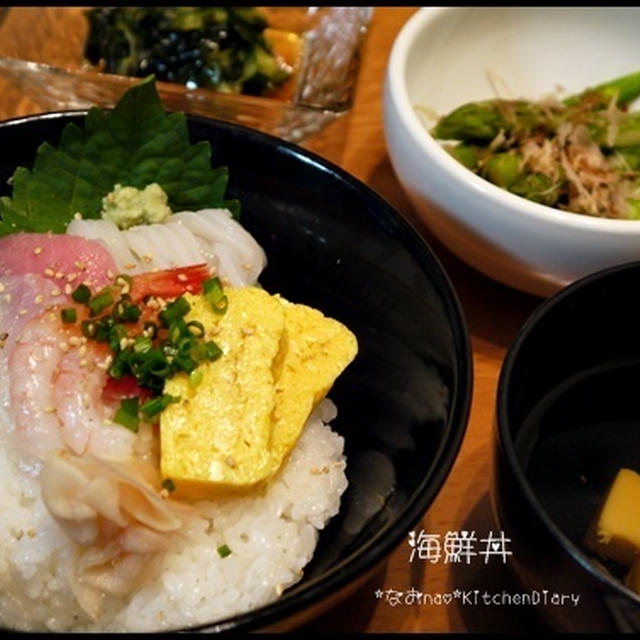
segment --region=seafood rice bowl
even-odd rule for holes
[[[90,110],[84,128],[66,128],[58,148],[42,146],[32,171],[20,167],[13,176],[11,197],[0,199],[0,541],[0,626],[21,631],[163,631],[206,624],[269,604],[300,579],[314,552],[321,531],[338,511],[347,484],[343,437],[330,428],[338,410],[327,394],[335,380],[357,355],[357,340],[346,326],[315,309],[266,291],[258,282],[268,256],[239,222],[237,202],[224,199],[227,174],[195,159],[204,148],[186,143],[181,114],[164,114],[149,78],[126,92],[109,116]],[[142,130],[136,148],[126,148],[129,166],[113,169],[119,133],[134,125]],[[71,201],[65,193],[64,179],[54,172],[64,151],[66,168],[76,181]],[[178,132],[172,146],[157,149],[164,125]],[[100,164],[107,137],[111,142],[109,163]],[[94,157],[89,174],[79,165]],[[69,168],[76,154],[84,160]]]

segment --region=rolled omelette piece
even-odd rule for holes
[[[202,380],[195,388],[186,374],[177,374],[165,383],[165,393],[180,397],[180,401],[167,407],[160,417],[161,471],[163,477],[171,479],[176,497],[198,499],[251,489],[267,480],[276,473],[296,443],[312,411],[325,396],[337,378],[357,354],[357,339],[345,326],[310,307],[289,302],[258,287],[225,288],[228,301],[227,311],[222,315],[216,314],[202,296],[186,294],[191,309],[185,320],[198,320],[224,353],[218,360],[200,365]]]

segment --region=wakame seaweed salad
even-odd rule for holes
[[[99,7],[86,11],[89,29],[84,49],[85,58],[104,72],[119,75],[143,77],[153,74],[157,80],[183,84],[190,88],[211,88],[224,92],[261,95],[283,84],[291,74],[292,70],[279,61],[264,36],[267,21],[256,7]]]

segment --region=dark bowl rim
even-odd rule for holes
[[[176,631],[248,631],[257,630],[282,621],[346,587],[378,566],[401,542],[411,528],[420,520],[439,492],[452,469],[467,429],[473,390],[473,366],[470,336],[461,302],[449,276],[440,260],[412,223],[369,186],[334,163],[305,148],[267,133],[238,124],[196,115],[186,115],[187,122],[230,130],[241,136],[268,146],[278,146],[298,160],[312,163],[316,169],[332,174],[334,178],[370,201],[378,213],[375,217],[393,225],[393,234],[416,261],[422,271],[429,274],[449,320],[456,351],[455,370],[457,374],[454,380],[456,393],[447,424],[447,433],[437,452],[429,474],[416,489],[401,514],[390,527],[385,527],[371,538],[365,547],[333,567],[321,579],[315,578],[302,590],[288,597],[286,591],[280,600],[246,613]],[[0,121],[0,130],[45,120],[70,121],[86,115],[89,109],[50,111]]]
[[[567,304],[576,292],[586,289],[621,272],[640,270],[640,260],[607,267],[582,277],[566,286],[542,302],[529,316],[520,328],[508,349],[498,378],[496,410],[496,428],[498,444],[523,496],[540,522],[567,554],[585,571],[600,584],[614,590],[619,595],[636,604],[640,604],[640,596],[627,587],[619,580],[596,568],[585,553],[575,544],[568,537],[549,515],[531,487],[516,454],[514,441],[510,434],[508,411],[510,382],[521,351],[531,334],[548,314],[558,307]]]

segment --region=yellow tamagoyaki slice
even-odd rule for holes
[[[269,448],[272,431],[272,416],[275,404],[273,372],[274,362],[281,349],[284,332],[284,311],[280,302],[265,291],[255,287],[224,290],[228,300],[228,310],[222,315],[215,314],[204,297],[184,294],[191,307],[186,320],[199,320],[204,326],[223,353],[217,360],[200,364],[202,380],[194,389],[186,374],[177,374],[165,382],[164,392],[180,398],[179,402],[170,405],[162,412],[160,422],[161,474],[173,481],[176,496],[199,497],[208,493],[213,488],[243,488],[261,481],[271,473],[272,463]]]
[[[177,496],[194,498],[212,496],[231,490],[241,490],[253,487],[275,474],[296,443],[312,411],[328,392],[336,379],[357,353],[357,339],[345,326],[308,306],[292,303],[277,295],[272,296],[255,286],[227,290],[228,306],[225,316],[215,316],[202,298],[188,296],[192,309],[186,319],[198,319],[206,327],[215,326],[217,333],[213,337],[224,353],[217,361],[203,365],[202,381],[196,389],[190,388],[186,374],[176,375],[165,384],[165,392],[183,398],[181,402],[167,407],[161,417],[161,469],[163,476],[171,478]]]
[[[318,310],[308,306],[290,302],[279,296],[284,309],[287,346],[275,384],[276,400],[273,422],[273,433],[271,443],[271,451],[275,468],[279,467],[287,455],[295,445],[310,414],[327,394],[334,382],[357,354],[358,347],[356,338],[342,323],[325,316]]]

